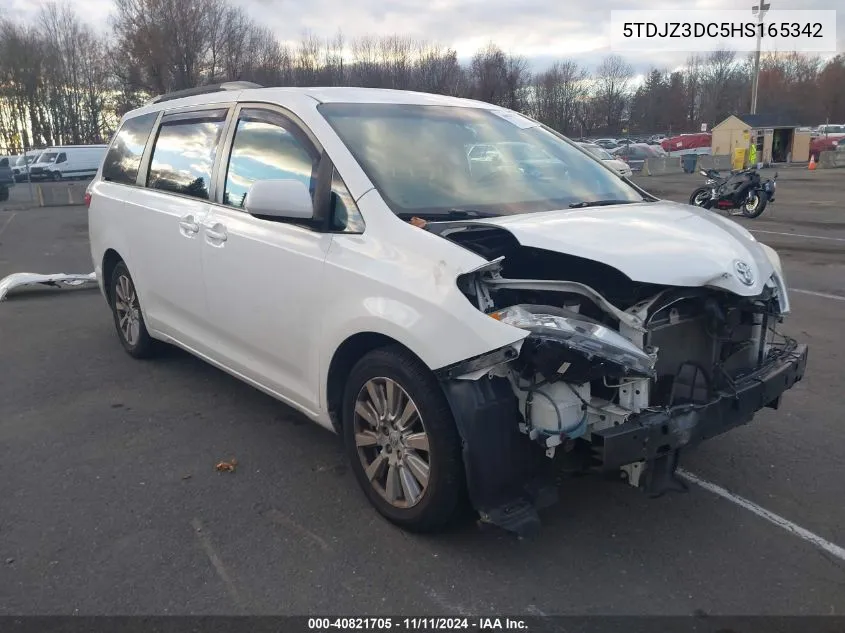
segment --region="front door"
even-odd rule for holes
[[[274,179],[300,179],[315,192],[319,154],[301,128],[279,111],[265,108],[241,108],[232,126],[230,154],[220,167],[226,171],[219,199],[202,222],[202,261],[207,299],[215,344],[215,357],[231,369],[260,384],[292,403],[311,411],[317,410],[318,395],[314,379],[317,373],[320,327],[323,265],[333,236],[310,227],[250,216],[243,208],[246,193],[253,181]]]

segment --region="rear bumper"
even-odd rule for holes
[[[592,433],[592,445],[601,468],[608,470],[632,463],[657,459],[686,446],[691,446],[750,422],[755,412],[765,407],[777,408],[782,394],[803,378],[809,350],[806,345],[797,345],[794,350],[738,384],[735,392],[722,392],[704,405],[683,405],[666,410],[644,414],[621,425]]]

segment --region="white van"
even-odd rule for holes
[[[168,95],[125,115],[101,168],[86,191],[91,252],[97,280],[113,316],[118,341],[133,358],[154,355],[164,342],[175,344],[303,412],[310,419],[343,435],[353,474],[376,509],[392,521],[413,530],[434,530],[453,518],[466,494],[482,520],[522,534],[537,528],[537,507],[553,499],[551,457],[588,470],[623,471],[629,483],[658,495],[672,485],[679,451],[750,421],[756,410],[773,405],[804,375],[808,347],[775,330],[790,307],[779,256],[739,225],[707,210],[656,199],[541,123],[492,104],[417,92],[358,88],[245,88],[239,82]],[[469,146],[502,149],[541,159],[502,159],[497,170],[473,170]],[[138,388],[154,394],[153,367],[138,374]]]
[[[63,146],[47,148],[30,167],[30,175],[32,180],[43,180],[48,179],[55,180],[94,177],[108,149],[108,145],[81,145],[79,146]]]

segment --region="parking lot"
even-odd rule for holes
[[[785,331],[811,347],[807,377],[787,394],[780,411],[765,410],[750,424],[684,453],[681,467],[706,485],[691,485],[689,493],[651,499],[621,483],[586,477],[563,481],[560,504],[543,512],[543,532],[527,541],[465,522],[446,535],[418,536],[396,529],[372,510],[347,468],[339,439],[258,391],[176,349],[153,361],[134,361],[120,348],[106,303],[96,290],[26,290],[0,303],[0,448],[0,614],[523,614],[799,614],[845,614],[845,560],[836,548],[845,546],[845,429],[842,366],[845,355],[845,175],[842,170],[810,171],[794,168],[781,170],[777,201],[757,220],[740,222],[781,253],[793,304]],[[15,272],[91,272],[85,207],[67,206],[0,211],[0,277]],[[637,180],[658,196],[684,202],[703,177],[686,174]],[[215,463],[236,458],[235,473],[216,473]],[[744,499],[772,513],[761,517]],[[792,523],[812,534],[796,533]]]

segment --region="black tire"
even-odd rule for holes
[[[768,202],[768,195],[762,190],[758,190],[755,192],[758,201],[756,206],[751,210],[748,209],[747,204],[743,204],[741,208],[743,216],[753,219],[759,217],[764,212]]]
[[[0,187],[0,201],[7,201],[9,197],[10,191],[8,187],[4,186]]]
[[[700,187],[693,192],[690,197],[689,202],[690,205],[706,209],[710,209],[712,205],[712,202],[710,198],[710,189],[706,187]],[[697,198],[706,195],[706,202],[702,202]]]
[[[61,172],[55,171],[51,173],[51,179],[54,181],[58,181],[62,180],[62,176]]]
[[[116,330],[120,341],[126,352],[135,358],[141,359],[155,356],[160,348],[160,343],[151,337],[146,328],[138,296],[132,278],[126,265],[121,261],[116,265],[109,282],[109,300],[113,315]],[[137,335],[133,333],[132,340],[125,334],[121,322],[121,317],[119,305],[126,305],[121,302],[121,295],[126,295],[125,285],[127,281],[131,290],[130,303],[137,321]]]
[[[356,479],[373,506],[386,518],[398,526],[414,532],[431,532],[443,529],[460,516],[466,496],[466,483],[459,435],[449,406],[440,386],[430,370],[404,348],[397,345],[375,350],[365,355],[352,369],[345,387],[342,412],[344,443]],[[429,475],[426,486],[419,501],[410,507],[398,507],[383,497],[367,475],[356,442],[356,425],[361,418],[355,413],[356,401],[370,379],[388,379],[396,383],[413,402],[417,409],[422,427],[428,438]],[[378,447],[370,447],[374,451],[379,452]]]

